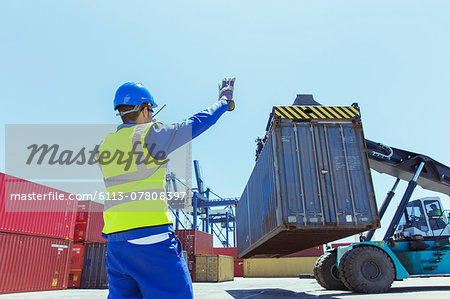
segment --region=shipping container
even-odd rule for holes
[[[108,279],[106,263],[106,259],[107,243],[99,242],[94,243],[85,243],[85,252],[84,265],[82,273],[81,282],[81,288],[86,289],[104,289],[108,288]]]
[[[229,256],[217,255],[195,255],[195,269],[194,282],[217,282],[230,281],[234,280],[234,261],[233,257]]]
[[[18,195],[21,197],[26,196],[49,195],[61,195],[68,199],[69,193],[58,190],[39,184],[0,173],[0,231],[5,232],[64,239],[72,239],[73,237],[77,205],[77,200],[11,200],[13,196]]]
[[[9,293],[67,289],[69,263],[69,259],[72,245],[72,241],[66,240],[7,233],[0,233],[0,294]]]
[[[213,248],[213,254],[218,255],[222,255],[229,256],[233,257],[234,261],[234,277],[243,277],[243,259],[238,259],[237,256],[237,248],[235,247],[219,247],[217,248]]]
[[[74,241],[79,242],[107,242],[107,239],[101,237],[101,233],[104,225],[103,214],[103,209],[104,205],[93,201],[79,201],[78,204],[74,236]]]
[[[286,257],[320,257],[324,252],[322,244],[321,246],[318,246],[303,250],[284,256]],[[267,258],[267,256],[265,255],[255,255],[251,257],[254,258]]]
[[[176,230],[175,233],[182,245],[183,250],[187,251],[189,256],[190,253],[196,255],[201,254],[212,254],[213,250],[213,238],[212,234],[211,234],[197,230],[191,229],[185,229],[183,230]]]
[[[347,246],[352,244],[354,243],[333,243],[332,245],[331,243],[331,248],[335,249],[333,248],[335,248]]]
[[[194,273],[195,255],[204,254],[213,254],[213,238],[212,234],[192,229],[183,229],[181,230],[176,230],[175,233],[177,237],[180,241],[182,245],[182,249],[187,252],[186,263],[192,279],[194,279]]]
[[[68,288],[79,288],[81,285],[81,280],[82,272],[84,265],[84,257],[85,245],[80,243],[74,243],[73,246],[70,261],[69,273]]]
[[[321,245],[319,246],[318,246],[307,249],[287,255],[286,257],[319,257],[324,253],[323,246]]]
[[[318,257],[283,257],[281,258],[256,258],[244,259],[244,277],[297,277],[302,274],[313,274],[314,265]]]
[[[282,256],[379,227],[379,220],[363,131],[358,106],[349,107],[287,106],[277,106],[273,108],[265,139],[253,170],[237,206],[236,212],[238,256],[245,258],[260,254],[272,256]],[[338,118],[339,114],[348,116]]]

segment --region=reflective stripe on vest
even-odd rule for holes
[[[167,159],[157,160],[152,157],[145,145],[145,138],[153,123],[120,128],[116,133],[109,134],[99,148],[99,159],[106,186],[108,197],[104,203],[104,223],[103,233],[108,234],[133,229],[167,224],[172,223],[172,219],[167,204],[162,198],[166,198],[165,194]]]

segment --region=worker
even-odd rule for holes
[[[436,204],[431,204],[430,206],[431,210],[428,213],[429,216],[442,216],[442,214],[441,210],[437,208]]]
[[[446,227],[446,223],[443,219],[443,215],[441,209],[434,203],[430,205],[431,210],[428,211],[429,221],[431,230],[434,230],[443,229]]]
[[[234,109],[233,93],[235,77],[223,79],[219,86],[219,101],[181,123],[169,124],[156,123],[152,121],[152,114],[157,104],[148,90],[140,83],[128,82],[120,86],[116,92],[114,100],[114,108],[122,118],[123,123],[118,127],[116,132],[108,134],[99,148],[98,159],[103,175],[109,198],[105,202],[103,215],[104,225],[102,236],[108,240],[107,251],[107,271],[109,278],[109,298],[115,299],[130,298],[192,298],[193,294],[191,278],[183,256],[180,242],[174,234],[174,230],[165,192],[167,161],[170,153],[199,135],[214,124],[226,112]],[[134,158],[126,161],[127,152]]]

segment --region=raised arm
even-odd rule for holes
[[[173,124],[154,124],[145,139],[148,149],[154,154],[160,152],[165,153],[165,157],[172,152],[201,134],[217,122],[218,119],[229,109],[230,105],[226,100],[222,100],[194,115],[185,121]]]

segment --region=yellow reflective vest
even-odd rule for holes
[[[97,159],[101,167],[107,191],[103,213],[104,223],[103,233],[108,234],[140,228],[171,224],[172,220],[165,198],[166,171],[168,159],[158,160],[152,157],[147,148],[145,138],[153,123],[120,128],[116,133],[109,133],[99,148]]]

